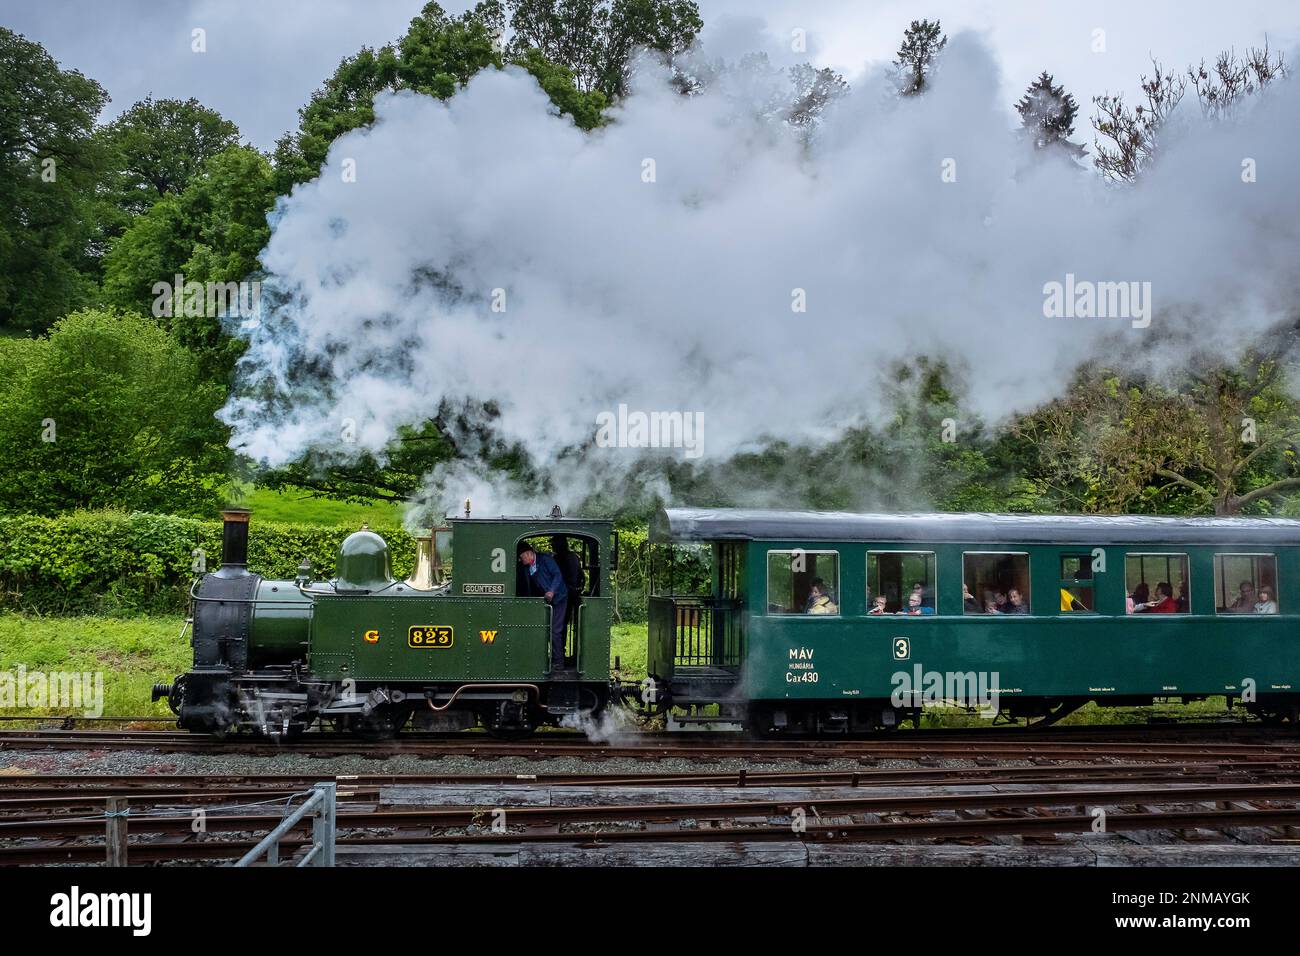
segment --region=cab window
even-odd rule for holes
[[[1190,608],[1189,569],[1187,554],[1131,553],[1125,557],[1125,577],[1127,593],[1126,612],[1130,614],[1187,614]]]
[[[790,551],[774,551],[768,553],[767,609],[769,614],[839,615],[839,594],[838,553],[833,551],[806,551],[797,549]]]
[[[933,614],[936,610],[935,567],[935,556],[933,552],[912,552],[891,551],[887,552],[869,552],[867,556],[867,583],[866,606],[868,615],[894,614],[919,615]]]
[[[1031,614],[1030,565],[1028,554],[1007,552],[968,552],[963,555],[964,612],[968,614],[999,614],[1022,615]]]
[[[1216,612],[1222,614],[1256,613],[1267,614],[1279,613],[1279,596],[1277,589],[1276,559],[1274,554],[1244,554],[1216,554],[1214,558]]]

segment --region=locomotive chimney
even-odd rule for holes
[[[243,569],[247,566],[248,546],[248,531],[251,512],[247,509],[231,508],[221,512],[223,523],[222,552],[222,569]]]

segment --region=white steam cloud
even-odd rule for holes
[[[1175,363],[1190,344],[1226,353],[1296,308],[1300,93],[1295,81],[1277,83],[1232,122],[1205,124],[1190,92],[1157,164],[1136,188],[1107,188],[1092,169],[1038,156],[1012,129],[993,57],[974,35],[953,36],[930,90],[900,101],[885,70],[868,76],[827,112],[811,144],[760,114],[772,93],[768,78],[734,67],[698,96],[682,97],[659,69],[645,65],[609,127],[587,134],[557,115],[531,77],[517,70],[484,71],[446,103],[408,92],[378,97],[375,125],[338,139],[320,176],[285,199],[263,262],[270,273],[261,320],[243,328],[250,342],[236,395],[224,411],[237,449],[276,466],[314,449],[344,457],[381,450],[401,426],[429,418],[442,403],[495,402],[494,433],[526,450],[554,481],[556,492],[502,487],[470,464],[429,476],[430,494],[439,511],[472,496],[479,512],[566,506],[640,467],[638,449],[592,448],[597,414],[618,408],[704,414],[704,462],[718,462],[771,436],[816,442],[881,416],[881,373],[891,362],[926,355],[962,368],[967,408],[992,421],[1055,396],[1072,369],[1098,347]],[[1154,309],[1149,329],[1122,319],[1045,318],[1044,285],[1067,276],[1098,282],[1150,282]],[[1083,104],[1075,139],[1090,141]],[[807,312],[792,312],[795,290],[804,290]],[[1254,161],[1258,181],[1242,182],[1245,160]],[[505,312],[493,312],[493,290],[504,290]]]

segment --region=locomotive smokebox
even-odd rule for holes
[[[222,553],[222,570],[241,571],[246,569],[248,554],[248,532],[251,513],[248,509],[233,508],[221,511],[223,522]]]

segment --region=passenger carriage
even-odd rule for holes
[[[852,514],[733,510],[668,509],[657,514],[650,539],[660,545],[706,545],[711,551],[712,583],[707,594],[655,594],[650,598],[649,667],[656,697],[703,715],[715,704],[721,717],[773,732],[852,732],[896,725],[932,703],[979,705],[991,716],[1056,719],[1090,701],[1106,706],[1132,706],[1167,697],[1187,701],[1221,695],[1270,720],[1296,720],[1300,669],[1300,521],[1268,518],[1200,518],[959,514]],[[1130,596],[1166,581],[1181,597],[1172,613],[1128,608]],[[1246,584],[1273,591],[1274,612],[1234,609]],[[831,614],[803,613],[815,579],[827,582],[836,610]],[[1024,612],[989,611],[986,597],[1015,590],[1023,596]],[[899,614],[917,583],[928,611]],[[886,614],[868,613],[878,595],[885,596]],[[662,584],[668,565],[660,556],[655,567]]]

